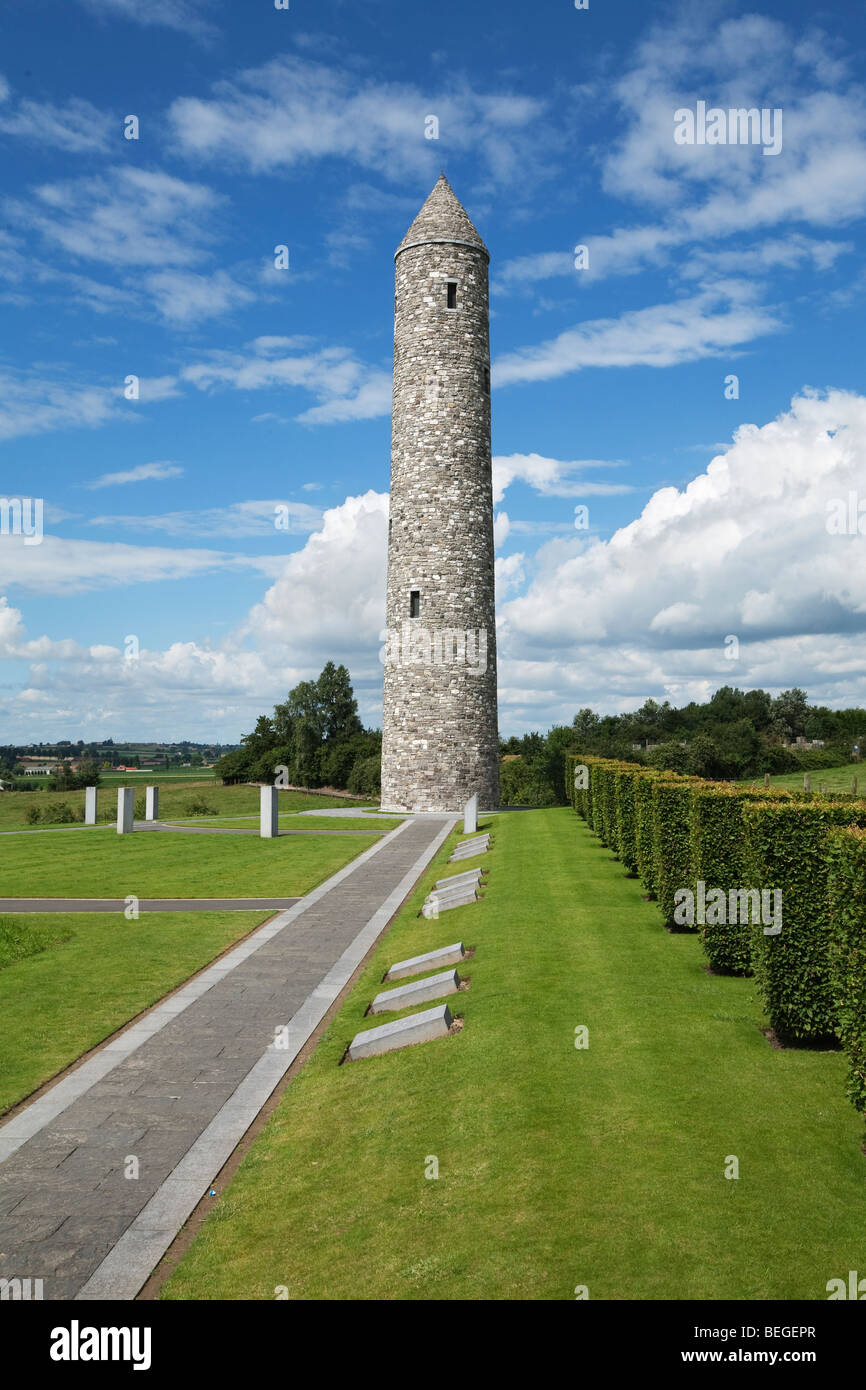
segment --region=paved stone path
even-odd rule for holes
[[[139,899],[139,911],[144,912],[211,911],[233,911],[288,908],[301,900],[297,897],[268,898],[210,898]],[[0,913],[110,913],[123,912],[127,905],[127,899],[50,898],[0,898]]]
[[[406,821],[294,906],[267,923],[0,1126],[0,1278],[43,1278],[45,1299],[133,1299],[291,1063],[458,820],[443,816]],[[130,1156],[138,1161],[138,1178],[124,1176]],[[286,1047],[273,1045],[281,1028]]]

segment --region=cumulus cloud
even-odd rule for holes
[[[380,634],[384,625],[388,495],[367,492],[323,513],[320,529],[294,554],[280,560],[278,576],[238,628],[219,643],[189,641],[173,643],[164,651],[144,651],[132,662],[110,644],[84,648],[75,642],[27,637],[20,611],[0,598],[0,656],[27,664],[25,682],[15,694],[0,694],[0,711],[5,727],[23,737],[53,718],[65,728],[97,729],[134,727],[160,738],[192,723],[204,736],[234,741],[299,680],[315,675],[329,658],[349,664],[364,719],[377,724],[381,716]],[[90,564],[110,583],[110,578],[157,579],[205,572],[209,566],[245,562],[210,551],[181,551],[98,545],[80,550],[66,577],[74,587]],[[13,570],[15,560],[4,539],[0,557]],[[56,553],[51,566],[56,577],[64,559]]]
[[[378,661],[379,637],[385,619],[388,495],[369,491],[323,513],[321,529],[310,536],[303,548],[289,556],[277,581],[250,613],[241,635],[254,639],[257,649],[271,653],[276,661],[284,653],[304,651],[313,666],[338,653],[369,681],[382,675]]]
[[[648,696],[680,703],[706,699],[717,686],[805,687],[813,698],[838,706],[866,702],[866,396],[834,390],[799,394],[776,420],[742,425],[730,445],[685,487],[656,490],[637,517],[606,540],[575,531],[549,539],[533,556],[517,553],[497,558],[501,727],[506,731],[568,720],[582,704],[608,710],[637,708]],[[25,635],[18,612],[0,605],[0,649],[28,666],[23,686],[42,715],[71,707],[85,717],[120,706],[141,730],[185,722],[194,699],[198,730],[234,739],[294,683],[316,673],[328,658],[345,662],[353,675],[364,719],[376,723],[381,717],[380,635],[384,624],[388,497],[370,491],[327,510],[302,547],[283,559],[261,600],[223,643],[187,642],[142,657],[138,682],[109,647],[83,648]],[[12,551],[7,537],[0,551],[7,581],[44,553],[55,583],[79,584],[88,571],[118,578],[202,573],[209,565],[257,563],[217,552],[108,546],[73,552],[44,545]],[[13,699],[4,701],[7,726],[34,729]],[[853,530],[827,525],[841,506],[843,518],[854,515]],[[513,523],[500,511],[496,524],[501,541]],[[739,640],[739,657],[728,660],[730,635]],[[857,528],[858,502],[862,502],[862,534]]]
[[[720,684],[804,685],[813,695],[838,703],[866,697],[866,662],[862,634],[866,626],[866,537],[828,532],[828,505],[862,487],[866,471],[866,398],[850,392],[800,394],[785,414],[765,425],[742,425],[732,445],[683,490],[667,487],[654,493],[638,518],[605,541],[579,537],[552,540],[537,553],[530,587],[502,607],[501,638],[505,704],[514,681],[516,710],[534,674],[551,688],[551,666],[559,673],[559,693],[548,705],[552,717],[566,715],[574,698],[612,708],[639,705],[648,694],[679,702],[702,697]],[[739,660],[727,660],[724,638],[739,637]]]

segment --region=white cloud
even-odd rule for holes
[[[339,346],[281,356],[283,339],[263,338],[254,341],[246,352],[214,351],[203,361],[189,365],[181,371],[181,378],[203,391],[223,387],[246,390],[299,387],[313,394],[321,403],[300,413],[295,419],[304,424],[334,423],[387,415],[391,407],[392,377],[387,371],[361,363],[349,349]]]
[[[436,141],[424,140],[425,120],[431,113],[439,120],[440,138],[450,149],[469,150],[485,159],[491,176],[498,181],[526,181],[530,171],[538,173],[545,153],[539,123],[546,106],[541,100],[512,93],[482,94],[461,83],[439,92],[425,92],[407,84],[376,82],[296,55],[282,55],[261,66],[241,72],[234,80],[217,82],[211,98],[187,97],[176,99],[168,113],[181,148],[192,158],[213,160],[261,172],[273,172],[328,158],[340,158],[394,180],[431,173],[439,161]],[[543,133],[547,149],[558,139],[555,129]]]
[[[150,480],[160,480],[182,476],[184,469],[169,462],[162,461],[138,465],[130,469],[101,475],[92,481],[82,484],[86,488],[92,490]]]
[[[102,515],[91,518],[88,524],[92,526],[119,527],[145,531],[158,531],[171,535],[187,534],[205,536],[267,536],[278,541],[287,535],[312,532],[322,523],[322,510],[305,503],[276,500],[250,500],[207,509],[156,513],[152,515]]]
[[[495,455],[492,462],[493,494],[494,505],[502,501],[509,486],[516,481],[525,482],[541,495],[555,497],[572,497],[596,495],[621,495],[635,490],[630,484],[613,484],[587,480],[575,479],[573,475],[589,469],[618,467],[622,466],[621,461],[584,460],[562,461],[534,454]]]
[[[321,529],[309,537],[304,548],[289,556],[279,579],[250,614],[242,632],[277,661],[281,653],[304,652],[312,666],[339,652],[343,661],[351,656],[355,667],[365,673],[367,678],[381,676],[378,660],[379,634],[384,624],[387,545],[388,496],[370,491],[324,512]]]
[[[81,384],[73,381],[52,380],[37,372],[0,371],[0,440],[62,429],[99,426],[122,413],[122,393],[105,387]]]
[[[219,644],[176,642],[162,652],[142,650],[138,661],[125,661],[117,648],[101,643],[85,649],[74,642],[27,638],[20,613],[0,598],[0,656],[29,663],[25,687],[6,700],[0,691],[0,718],[18,738],[48,724],[82,730],[137,729],[158,737],[176,735],[179,727],[232,741],[253,727],[255,720],[300,680],[316,674],[328,658],[349,664],[364,719],[378,724],[381,716],[380,633],[384,624],[388,496],[369,492],[324,513],[320,529],[294,554],[280,561],[280,574],[239,628]],[[206,566],[244,562],[209,551],[175,551],[80,543],[67,570],[73,586],[95,568],[106,583],[110,575],[155,578],[205,572]],[[48,567],[59,579],[64,557],[56,554]],[[0,562],[7,557],[5,543],[0,549]],[[30,553],[46,550],[47,542]]]
[[[554,277],[568,277],[577,288],[609,275],[635,273],[646,268],[669,267],[673,274],[723,255],[735,273],[761,275],[774,266],[793,267],[811,256],[815,269],[826,270],[849,245],[815,241],[789,229],[791,221],[834,231],[866,213],[866,101],[834,51],[835,41],[816,29],[802,39],[797,28],[757,14],[720,19],[716,8],[690,8],[651,26],[632,51],[632,63],[604,94],[612,116],[623,132],[604,145],[601,182],[606,193],[659,211],[660,221],[618,227],[597,236],[591,223],[575,226],[574,242],[589,247],[589,266],[576,272],[572,253],[564,248],[514,258],[496,271],[496,287],[505,291]],[[753,145],[678,145],[673,138],[675,110],[694,109],[699,99],[710,107],[782,110],[782,154],[768,159]],[[718,253],[718,242],[738,236],[740,244]],[[783,233],[762,246],[757,238],[777,228]],[[695,257],[675,256],[680,247],[694,246]]]
[[[32,144],[60,149],[68,153],[90,153],[104,151],[109,147],[113,119],[88,101],[73,96],[62,103],[41,102],[25,98],[20,99],[14,107],[9,107],[0,112],[0,133],[18,138]],[[10,88],[4,79],[0,79],[0,101],[6,102],[10,96]]]
[[[778,688],[797,684],[830,703],[862,703],[866,697],[866,536],[829,535],[826,525],[828,500],[862,488],[866,470],[866,397],[835,391],[798,395],[787,412],[764,426],[743,425],[732,444],[683,490],[664,488],[654,494],[639,517],[605,542],[582,537],[548,542],[535,557],[535,571],[526,593],[503,604],[500,634],[503,700],[515,719],[526,704],[526,691],[536,682],[553,692],[545,708],[548,719],[570,717],[576,700],[611,710],[653,695],[679,702],[706,697],[721,684]],[[740,639],[740,660],[726,660],[724,638],[732,634]]]
[[[250,568],[269,574],[284,563],[284,558],[245,556],[202,548],[177,549],[161,546],[138,546],[115,542],[102,542],[68,539],[46,534],[39,545],[25,545],[23,536],[0,537],[0,589],[18,588],[26,592],[64,596],[118,586],[184,579],[218,570]]]
[[[210,318],[219,317],[235,307],[252,302],[256,298],[253,293],[224,270],[218,270],[207,275],[185,270],[164,270],[147,277],[146,284],[153,297],[158,310],[166,321],[178,326],[184,326]]]
[[[170,28],[199,39],[209,39],[217,33],[215,26],[203,16],[211,9],[210,0],[132,0],[79,0],[89,11],[100,18],[108,19],[113,18],[126,19],[143,26],[160,26]]]
[[[866,473],[866,395],[803,392],[775,421],[741,426],[733,442],[682,490],[668,486],[654,493],[638,517],[606,541],[573,531],[548,541],[531,559],[521,553],[497,559],[501,725],[506,730],[568,720],[585,703],[607,710],[638,707],[649,694],[678,703],[706,699],[718,685],[805,687],[814,699],[838,705],[866,702],[866,535],[831,535],[826,526],[828,501],[863,490]],[[186,641],[144,656],[132,674],[104,643],[87,649],[45,638],[28,639],[17,612],[0,605],[0,646],[16,660],[29,662],[24,688],[42,722],[59,709],[74,711],[64,727],[157,729],[189,728],[189,709],[196,709],[196,729],[235,738],[295,682],[316,673],[329,657],[349,665],[367,721],[380,720],[380,634],[384,621],[388,498],[373,491],[327,510],[301,549],[282,559],[270,587],[237,629],[219,646]],[[20,580],[23,565],[41,567],[46,591],[72,592],[98,577],[100,583],[178,577],[225,566],[267,564],[218,552],[72,543],[12,548],[7,537],[0,549],[1,579]],[[22,701],[0,703],[5,727],[30,728]],[[739,660],[727,660],[725,637],[739,637]],[[500,537],[508,518],[500,512]]]
[[[35,187],[30,203],[7,199],[7,214],[40,232],[46,241],[74,257],[120,267],[194,267],[202,263],[203,248],[213,237],[207,230],[213,214],[224,200],[211,189],[164,173],[120,165],[113,167],[104,174],[48,183]]]
[[[729,281],[675,302],[626,312],[616,318],[588,321],[545,342],[506,353],[494,363],[492,376],[497,387],[518,382],[550,379],[587,367],[668,366],[730,352],[756,337],[780,330],[784,325],[770,309],[750,302],[750,286]]]

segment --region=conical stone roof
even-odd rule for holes
[[[487,249],[465,210],[455,195],[443,172],[397,250],[397,255],[411,245],[428,242],[462,242],[476,246],[487,253]]]

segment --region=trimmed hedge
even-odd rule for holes
[[[830,918],[831,930],[829,945],[830,984],[836,1011],[838,1036],[846,1052],[849,1064],[847,1094],[857,1110],[866,1114],[866,830],[849,828],[844,830],[834,829],[828,837]]]
[[[703,782],[694,786],[691,805],[691,865],[695,891],[699,881],[703,881],[707,892],[720,889],[726,896],[725,922],[706,922],[700,925],[701,941],[711,967],[715,972],[740,975],[751,974],[751,939],[749,918],[730,922],[730,892],[749,888],[746,829],[743,818],[743,808],[750,801],[791,801],[790,795],[785,790],[765,788],[735,788],[726,783]]]
[[[638,874],[650,898],[655,900],[657,896],[655,868],[655,844],[653,792],[653,784],[659,775],[650,770],[635,778],[634,789],[636,858]]]
[[[782,890],[782,932],[776,936],[766,935],[760,922],[751,924],[752,964],[763,1002],[773,1028],[783,1039],[818,1040],[836,1033],[839,1011],[831,983],[829,949],[832,922],[829,898],[830,851],[827,832],[833,827],[854,824],[866,828],[866,801],[852,801],[846,805],[813,798],[808,802],[747,802],[743,810],[748,837],[748,874],[751,885],[761,890]]]
[[[638,873],[635,813],[635,785],[641,776],[640,771],[627,765],[620,765],[613,771],[617,847],[620,859],[630,875],[636,877]]]
[[[653,870],[655,889],[665,926],[674,925],[675,897],[678,890],[688,888],[691,883],[690,803],[693,783],[688,779],[659,777],[652,782],[653,822]]]
[[[592,806],[593,828],[605,846],[615,850],[616,820],[613,777],[613,761],[596,763],[590,770],[590,779],[592,787]]]
[[[631,872],[637,872],[650,897],[657,896],[665,924],[676,924],[676,890],[704,885],[706,916],[712,916],[719,888],[725,896],[725,916],[752,916],[752,922],[700,923],[703,947],[714,971],[746,975],[752,967],[769,1019],[781,1039],[822,1039],[837,1032],[850,1061],[847,1094],[859,1111],[866,1114],[866,800],[762,787],[737,787],[586,754],[569,754],[566,766],[571,803]],[[767,937],[760,914],[744,910],[759,901],[753,894],[781,889],[782,931]],[[582,764],[588,768],[588,787],[574,789],[574,768]],[[731,914],[731,892],[736,892],[737,914]]]

